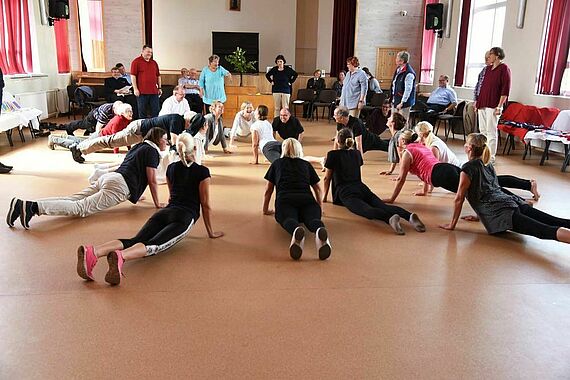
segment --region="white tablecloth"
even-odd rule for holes
[[[38,117],[42,114],[41,110],[33,108],[23,108],[19,110],[12,112],[8,112],[0,114],[0,132],[7,131],[18,127],[20,128],[28,126],[29,122],[32,122],[33,129],[39,130],[39,124]]]
[[[550,131],[546,132],[541,130],[533,130],[535,131],[530,131],[526,134],[524,138],[525,142],[529,143],[533,140],[540,140],[544,141],[548,140],[551,141],[560,142],[564,144],[570,144],[570,140],[566,137],[558,135],[556,131]]]

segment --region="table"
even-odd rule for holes
[[[570,134],[553,130],[534,130],[527,133],[524,138],[526,144],[523,159],[525,159],[532,140],[541,140],[545,142],[544,150],[539,165],[544,165],[544,161],[549,158],[549,148],[552,142],[559,142],[563,144],[565,153],[565,157],[560,171],[565,172],[566,168],[570,163]]]
[[[22,108],[17,111],[7,112],[0,114],[0,132],[6,132],[9,140],[10,146],[14,146],[11,137],[12,129],[19,128],[20,135],[22,138],[21,128],[28,127],[31,129],[39,130],[39,122],[38,117],[42,114],[41,110],[33,108]]]

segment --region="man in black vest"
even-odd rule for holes
[[[392,113],[397,112],[401,113],[409,121],[410,108],[415,104],[415,97],[416,73],[408,62],[411,55],[406,51],[399,51],[396,56],[396,63],[398,66],[394,74],[391,87],[392,99]]]

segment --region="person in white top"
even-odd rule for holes
[[[255,112],[255,116],[257,119],[251,127],[252,143],[253,160],[251,164],[259,164],[259,149],[270,164],[282,157],[282,143],[276,140],[272,125],[267,119],[269,112],[268,107],[264,105],[260,105]],[[323,170],[325,157],[305,156],[301,154],[301,158],[309,162],[320,164]]]
[[[423,121],[416,124],[415,130],[419,137],[422,144],[431,149],[435,157],[442,163],[449,163],[460,168],[463,163],[459,160],[455,154],[446,144],[446,143],[433,133],[433,127],[431,123]]]
[[[188,102],[185,98],[185,92],[184,87],[179,85],[173,88],[173,95],[165,100],[159,113],[159,116],[170,114],[178,114],[182,116],[186,113],[190,111],[190,107]]]
[[[245,137],[249,136],[251,133],[251,127],[256,120],[254,114],[254,110],[253,105],[250,101],[246,101],[241,104],[240,111],[236,113],[232,127],[229,135],[230,139],[230,148],[238,148],[234,144],[234,140],[236,136]]]

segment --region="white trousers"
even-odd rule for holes
[[[490,150],[491,154],[491,160],[494,161],[495,159],[497,148],[497,134],[498,132],[497,128],[500,115],[495,115],[495,108],[483,108],[478,110],[478,115],[479,129],[481,133],[487,137],[487,144]]]
[[[73,195],[62,197],[47,198],[36,201],[38,202],[39,215],[51,215],[74,216],[85,217],[107,209],[128,200],[130,194],[129,189],[122,175],[115,172],[103,174],[93,185]]]
[[[274,117],[278,117],[279,113],[282,108],[289,108],[290,94],[280,93],[273,93],[274,105]]]

